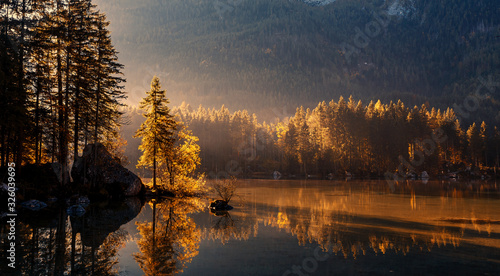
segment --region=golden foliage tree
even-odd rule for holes
[[[194,185],[189,178],[194,172],[201,161],[199,156],[200,148],[197,143],[199,139],[189,131],[183,127],[180,127],[180,129],[174,136],[175,141],[171,150],[166,149],[161,151],[166,155],[162,156],[161,167],[163,169],[162,182],[168,182],[168,190],[175,192],[189,193],[188,191],[190,187],[184,187]]]
[[[195,136],[183,125],[174,118],[168,106],[169,102],[165,95],[165,90],[161,89],[160,81],[158,77],[154,77],[151,86],[151,90],[147,92],[147,96],[141,102],[140,108],[146,111],[144,115],[147,119],[136,132],[136,137],[142,137],[142,142],[139,148],[143,153],[138,163],[137,167],[153,168],[153,189],[156,189],[158,180],[161,184],[160,188],[174,193],[187,194],[193,194],[201,191],[202,187],[203,181],[199,180],[194,180],[191,178],[201,161],[199,154],[201,149],[197,143],[199,139]],[[162,171],[157,174],[157,169]]]
[[[150,91],[146,92],[147,96],[140,101],[140,108],[145,111],[144,116],[146,120],[137,131],[135,137],[142,137],[142,142],[139,148],[143,153],[138,163],[137,167],[145,167],[153,169],[153,189],[156,189],[157,178],[156,173],[157,164],[158,160],[165,156],[171,155],[170,151],[172,151],[175,140],[174,133],[177,129],[178,123],[174,120],[174,116],[170,114],[169,101],[166,97],[165,90],[162,90],[159,78],[155,76],[152,81]]]

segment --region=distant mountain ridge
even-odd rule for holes
[[[98,0],[99,7],[108,14],[114,40],[124,66],[131,103],[137,103],[155,73],[161,77],[174,104],[186,101],[192,105],[219,106],[223,104],[233,109],[246,108],[254,112],[275,107],[314,106],[319,101],[351,95],[366,100],[380,98],[385,101],[401,99],[408,104],[420,104],[429,101],[434,105],[448,106],[461,101],[481,84],[479,76],[500,79],[499,34],[500,20],[497,0],[474,1],[432,0],[340,0],[334,1],[286,0],[220,1],[196,0],[146,0],[142,1],[124,0]],[[480,118],[489,117],[499,109],[497,93],[492,95]],[[353,51],[348,60],[346,54],[348,49]],[[383,19],[387,19],[387,25],[380,25]]]

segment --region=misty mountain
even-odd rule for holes
[[[300,105],[311,106],[322,100],[336,99],[340,95],[348,95],[367,100],[379,98],[386,101],[401,99],[408,104],[419,104],[431,101],[433,106],[443,107],[463,102],[463,98],[481,87],[481,80],[489,76],[494,80],[500,79],[499,36],[500,19],[497,0],[474,1],[470,0],[459,1],[401,0],[392,1],[374,0],[303,1],[295,0],[143,0],[101,0],[96,1],[102,11],[106,12],[111,23],[112,36],[125,70],[130,103],[136,104],[148,88],[153,75],[160,77],[174,105],[186,101],[192,105],[217,106],[224,104],[232,109],[246,109],[257,112],[278,106],[280,110]],[[499,109],[489,87],[490,95],[482,111],[490,113],[478,116],[491,118],[491,113]]]

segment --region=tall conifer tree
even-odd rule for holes
[[[170,108],[168,107],[169,101],[166,97],[165,90],[162,90],[159,78],[155,76],[152,81],[150,91],[146,92],[147,96],[143,98],[139,107],[145,111],[144,116],[146,120],[137,131],[135,137],[142,137],[142,142],[139,148],[143,153],[137,166],[152,167],[153,171],[153,189],[156,189],[157,181],[157,174],[156,170],[158,160],[163,157],[170,155],[168,151],[172,150],[175,140],[173,136],[177,128],[177,123],[174,119],[174,117],[170,112]]]

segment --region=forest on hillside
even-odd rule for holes
[[[428,101],[438,108],[445,109],[473,92],[481,83],[480,77],[499,80],[500,59],[498,55],[500,18],[496,1],[449,0],[427,1],[339,0],[324,6],[310,6],[300,1],[277,0],[235,1],[218,1],[227,8],[219,11],[212,1],[203,0],[139,1],[106,0],[97,1],[113,22],[111,26],[121,60],[129,66],[125,69],[131,99],[144,91],[153,75],[157,74],[169,89],[172,103],[178,106],[183,101],[212,108],[224,104],[233,110],[246,109],[268,120],[272,119],[271,109],[277,106],[303,106],[313,108],[319,102],[345,95],[352,95],[366,102],[381,99],[384,103],[398,98],[410,106],[423,104]],[[473,121],[486,121],[491,126],[499,108],[497,95],[492,94],[495,100],[483,105],[481,110],[475,113]],[[364,44],[361,37],[369,38]]]
[[[498,42],[494,36],[498,22],[489,1],[474,4],[468,1],[457,3],[421,1],[406,7],[404,17],[394,15],[386,32],[356,57],[382,57],[376,70],[355,71],[338,52],[338,43],[349,37],[349,26],[357,18],[356,24],[366,24],[371,10],[387,9],[389,4],[378,1],[337,1],[332,5],[313,7],[293,1],[257,1],[251,4],[246,1],[222,19],[205,13],[207,2],[174,1],[153,3],[129,1],[102,3],[103,8],[115,7],[125,15],[135,14],[142,23],[157,26],[132,37],[126,37],[126,32],[116,32],[117,41],[144,43],[135,56],[138,60],[159,41],[174,52],[177,62],[168,55],[164,62],[197,83],[202,67],[205,73],[201,78],[216,85],[209,93],[199,91],[207,100],[207,106],[194,109],[185,103],[172,111],[186,130],[185,136],[200,145],[201,165],[198,171],[213,177],[220,173],[239,175],[268,174],[276,170],[292,175],[314,176],[341,175],[347,171],[360,175],[383,175],[386,171],[402,173],[428,171],[435,174],[469,170],[485,170],[498,168],[498,100],[497,85]],[[123,149],[129,143],[127,154],[134,170],[138,159],[138,142],[130,137],[144,120],[133,106],[123,110],[125,97],[123,66],[118,60],[118,53],[111,41],[110,24],[105,15],[89,0],[76,1],[14,1],[1,3],[0,126],[0,166],[14,161],[19,165],[59,162],[67,170],[71,161],[76,160],[84,146],[90,143],[101,142],[114,154],[124,158]],[[336,101],[317,101],[310,107],[317,95],[309,90],[311,81],[328,85],[318,90],[323,98],[333,99],[331,92],[351,91],[335,88],[317,76],[329,76],[343,83],[346,74],[366,81],[367,86],[359,90],[375,96],[381,91],[391,91],[369,80],[369,72],[376,73],[372,80],[401,83],[417,90],[446,98],[450,104],[440,109],[440,100],[415,106],[405,100],[407,88],[400,86],[389,102],[382,93],[379,100],[365,101],[362,95]],[[266,106],[280,111],[285,106],[300,106],[291,114],[273,114],[282,121],[259,121],[251,106]],[[179,94],[171,80],[182,82],[182,75],[171,74],[166,78],[167,99]],[[216,110],[210,104],[232,100],[245,107],[231,113],[226,106]],[[426,27],[425,40],[411,32],[388,39],[404,26],[419,32]],[[241,89],[227,86],[213,74],[232,72],[223,79],[242,85]],[[410,48],[411,43],[422,49],[421,54],[406,52],[390,58],[386,56]],[[123,126],[124,137],[119,137],[119,129],[127,119],[121,116],[124,112],[131,113],[129,126]],[[184,67],[180,60],[205,64],[200,67]],[[445,81],[437,86],[429,79],[423,83],[418,75]],[[447,12],[465,15],[447,17],[437,5],[446,5]],[[451,91],[447,80],[461,80]],[[425,12],[425,19],[414,25],[416,16]],[[117,17],[116,25],[127,29],[126,22]],[[432,25],[439,14],[441,19],[439,29]],[[334,71],[318,74],[323,65]],[[123,8],[133,4],[137,7],[124,12]],[[253,76],[245,73],[247,69],[259,73]],[[462,42],[455,39],[458,34],[464,34]],[[202,52],[208,44],[212,52]],[[410,92],[414,97],[427,95]],[[461,69],[450,74],[449,68]],[[191,21],[195,17],[208,21]],[[183,8],[187,13],[174,13]],[[211,60],[201,59],[206,53]],[[362,4],[371,9],[359,9]],[[406,72],[415,72],[414,78]],[[192,97],[186,90],[185,97]]]
[[[311,177],[320,178],[343,177],[347,171],[359,177],[381,177],[388,173],[398,173],[401,177],[410,174],[420,174],[425,171],[434,176],[446,176],[452,173],[460,172],[467,176],[479,176],[484,173],[495,174],[499,165],[500,131],[497,126],[489,126],[484,122],[465,125],[459,120],[459,116],[450,108],[443,110],[422,106],[408,107],[401,101],[384,104],[380,101],[364,104],[351,96],[347,101],[342,97],[337,101],[321,102],[313,109],[299,107],[291,117],[284,120],[270,123],[259,121],[256,116],[243,109],[232,113],[224,106],[218,109],[201,107],[193,108],[185,103],[173,109],[173,113],[199,140],[201,163],[199,171],[212,178],[222,178],[232,176],[269,178],[276,169],[285,177]],[[132,123],[131,127],[141,121],[141,112],[131,108],[128,112]],[[138,156],[132,139],[127,154],[133,162]]]

